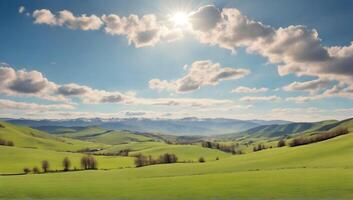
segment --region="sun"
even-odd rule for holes
[[[173,14],[170,19],[174,24],[176,26],[183,26],[187,25],[189,21],[188,16],[189,15],[183,12],[177,12]]]

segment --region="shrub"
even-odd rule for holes
[[[34,174],[38,174],[39,172],[39,168],[37,167],[33,167],[32,171],[33,171]]]
[[[162,155],[159,158],[159,163],[176,163],[178,159],[176,155],[174,154],[166,153]]]
[[[201,157],[197,160],[201,163],[202,163],[206,162],[204,158],[202,157]]]
[[[50,165],[48,161],[47,160],[43,160],[42,163],[42,168],[44,173],[48,172],[48,171],[50,167]]]
[[[24,169],[23,167],[23,172],[26,174],[30,173],[31,171],[29,168],[25,167]]]
[[[278,141],[277,147],[282,147],[286,145],[285,141],[282,139]]]
[[[136,155],[135,162],[136,167],[140,167],[145,166],[150,164],[150,163],[149,159],[145,156],[141,154],[137,154],[139,155]]]
[[[64,169],[64,171],[68,171],[71,166],[71,162],[68,157],[65,157],[63,160],[63,164],[62,162]]]

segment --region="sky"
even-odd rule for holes
[[[107,0],[103,2],[98,0],[54,1],[9,0],[0,2],[0,118],[64,119],[69,118],[119,118],[134,117],[157,118],[180,118],[187,117],[249,119],[275,119],[297,121],[314,121],[330,119],[343,119],[352,117],[353,109],[353,24],[353,1],[313,0],[292,0],[180,1]]]

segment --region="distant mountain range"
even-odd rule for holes
[[[292,123],[288,121],[278,120],[242,120],[218,118],[195,118],[172,119],[158,119],[136,118],[110,119],[99,119],[101,118],[83,119],[57,120],[41,120],[19,119],[2,119],[14,124],[24,125],[50,132],[50,129],[61,127],[74,127],[97,126],[107,129],[114,130],[125,130],[141,132],[145,132],[167,134],[175,135],[179,136],[184,135],[188,136],[197,135],[204,136],[217,135],[221,135],[229,133],[241,132],[253,128],[266,125],[280,125]]]

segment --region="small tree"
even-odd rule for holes
[[[141,154],[138,154],[135,159],[135,163],[136,167],[141,167],[149,164],[148,159],[147,157]]]
[[[71,162],[68,157],[65,157],[63,160],[63,164],[62,162],[64,169],[64,171],[68,171],[71,166]]]
[[[38,174],[39,172],[39,168],[37,167],[33,167],[32,171],[33,171],[34,174]]]
[[[202,163],[206,162],[204,158],[202,157],[201,157],[197,160],[201,163]]]
[[[25,167],[24,169],[23,167],[23,172],[26,174],[30,173],[31,170],[29,168]]]
[[[87,155],[88,156],[83,156],[81,159],[81,167],[86,170],[91,169],[97,169],[97,166],[98,164],[96,160],[93,156]]]
[[[44,173],[48,172],[48,171],[50,167],[49,162],[47,160],[43,160],[42,163],[42,168],[44,172]]]
[[[285,141],[282,139],[280,140],[279,141],[277,145],[277,147],[282,147],[286,145]]]

